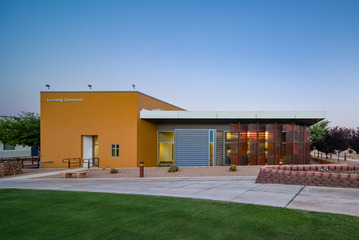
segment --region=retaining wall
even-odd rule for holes
[[[4,163],[0,163],[0,177],[2,177],[8,175],[14,175],[21,174],[22,172],[22,163],[20,162],[2,162]]]
[[[256,183],[266,183],[281,184],[304,185],[316,186],[339,187],[346,187],[359,188],[359,174],[336,173],[324,172],[315,172],[320,168],[326,168],[332,170],[359,170],[359,166],[335,165],[305,165],[291,166],[288,165],[284,166],[267,166],[261,168],[256,180]]]

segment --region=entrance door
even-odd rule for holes
[[[84,135],[83,138],[83,167],[87,167],[90,166],[90,167],[94,166],[98,166],[98,136],[96,135]],[[90,161],[90,165],[89,163]]]

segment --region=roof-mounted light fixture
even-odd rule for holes
[[[44,85],[49,89],[50,89],[50,85],[48,84]]]
[[[92,89],[92,85],[90,84],[88,84],[88,86],[90,89],[91,90]]]

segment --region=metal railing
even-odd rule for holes
[[[99,158],[97,157],[93,157],[95,158],[89,158],[83,159],[83,165],[84,163],[83,167],[85,167],[85,162],[86,164],[87,162],[88,168],[93,167],[98,167],[99,165]]]
[[[0,162],[21,162],[22,166],[22,168],[39,168],[40,164],[40,158],[37,156],[29,156],[27,157],[14,157],[0,158]]]
[[[68,167],[69,169],[74,168],[81,167],[81,158],[66,158],[62,160],[63,163],[67,163],[68,165]]]

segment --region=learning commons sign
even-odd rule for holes
[[[47,98],[47,102],[62,102],[60,103],[67,102],[81,102],[84,100],[82,99],[77,99],[63,98],[65,99],[61,98],[51,99],[52,98]]]

